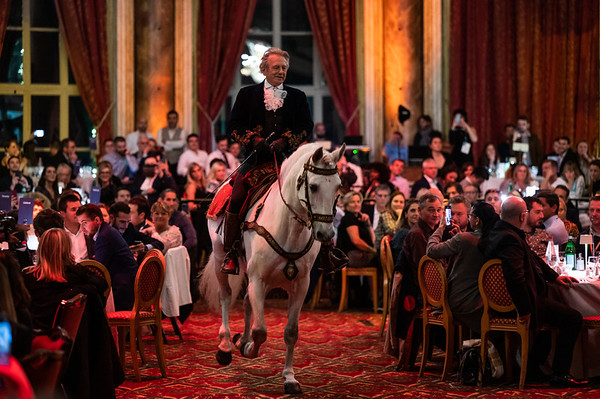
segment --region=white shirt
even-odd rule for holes
[[[567,232],[563,221],[558,218],[558,215],[554,215],[546,220],[544,224],[546,230],[553,238],[554,243],[560,245],[565,244],[568,240],[568,232]]]
[[[140,133],[142,132],[136,131],[131,133],[130,133],[126,136],[126,140],[127,148],[131,154],[136,154],[139,150],[137,143],[139,138],[140,134],[144,134],[146,136],[150,138],[153,138],[152,134],[148,132]]]
[[[187,175],[188,169],[191,163],[196,163],[204,168],[206,174],[206,170],[205,166],[207,162],[208,156],[207,152],[202,150],[195,152],[187,148],[183,153],[179,159],[177,166],[177,174],[184,177]]]
[[[430,188],[439,188],[435,179],[432,179],[426,175],[423,175],[429,184],[430,186]],[[462,185],[462,182],[461,183]]]
[[[166,142],[162,143],[162,136],[160,133],[162,129],[157,132],[156,137],[157,145],[164,147],[168,151],[176,149],[180,149],[184,148],[186,144],[186,140],[188,133],[183,128],[181,131],[180,140],[173,140],[174,135],[176,134],[176,129],[168,129],[168,139]]]
[[[373,216],[372,227],[374,231],[377,227],[380,217],[381,214],[380,213],[375,206],[374,209]]]
[[[69,236],[71,240],[72,246],[72,255],[74,256],[76,264],[77,262],[78,264],[81,260],[88,259],[88,255],[87,246],[84,234],[80,228],[77,233],[73,234],[69,229],[65,228],[65,230]]]
[[[140,191],[143,192],[151,188],[152,188],[153,183],[156,178],[156,174],[154,177],[146,177],[140,187]]]
[[[216,159],[220,159],[224,161],[227,159],[226,165],[226,170],[228,175],[232,173],[240,165],[240,161],[227,151],[223,152],[219,150],[215,150],[208,155],[208,157],[205,168],[207,175],[210,169],[210,164],[212,160]]]
[[[554,182],[550,184],[551,186],[551,187],[555,188],[560,185],[563,185],[568,187],[568,185],[566,181],[560,177],[557,177],[557,178]]]

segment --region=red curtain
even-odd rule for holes
[[[355,22],[355,0],[304,0],[314,37],[330,92],[339,115],[346,125],[346,135],[359,135],[358,95],[357,90],[356,55]]]
[[[97,142],[101,143],[107,138],[112,137],[112,131],[110,113],[112,107],[110,93],[106,24],[106,0],[55,0],[56,7],[59,20],[60,31],[64,38],[70,63],[80,95],[89,115],[97,130]]]
[[[212,146],[212,132],[213,122],[225,101],[234,77],[240,66],[240,57],[254,13],[257,0],[240,1],[232,0],[200,0],[199,11],[197,41],[198,109],[198,122],[201,148],[210,150]]]
[[[451,5],[450,48],[450,109],[463,108],[467,111],[469,121],[477,130],[480,139],[475,148],[479,154],[485,142],[499,143],[503,140],[503,126],[507,123],[515,123],[518,115],[523,114],[529,116],[532,132],[538,134],[542,140],[545,152],[550,152],[554,137],[567,136],[573,143],[584,139],[591,143],[598,141],[599,129],[599,51],[598,0],[452,0]]]
[[[8,18],[10,13],[10,6],[11,0],[0,0],[0,54],[1,54],[6,30],[8,22]]]

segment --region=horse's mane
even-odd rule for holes
[[[291,171],[297,166],[303,165],[314,152],[323,145],[315,143],[309,143],[301,146],[289,157],[284,161],[281,167],[281,177],[283,181]],[[330,152],[323,150],[324,155],[320,162],[323,162],[325,167],[331,168],[335,167],[335,162]]]

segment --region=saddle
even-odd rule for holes
[[[277,174],[274,162],[269,162],[255,167],[248,172],[243,178],[246,187],[249,187],[248,193],[239,214],[240,220],[244,220],[247,212],[270,188],[273,183],[277,180]],[[215,220],[225,212],[229,203],[233,188],[231,184],[225,184],[217,193],[211,203],[207,212],[207,218]]]

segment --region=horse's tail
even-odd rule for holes
[[[200,293],[208,305],[211,310],[216,312],[220,311],[220,300],[219,296],[220,284],[217,277],[218,267],[215,262],[214,253],[211,254],[200,279],[199,286]],[[231,290],[231,298],[232,298],[230,306],[232,306],[237,298],[241,290],[243,281],[243,274],[238,275],[228,275],[228,279]]]

